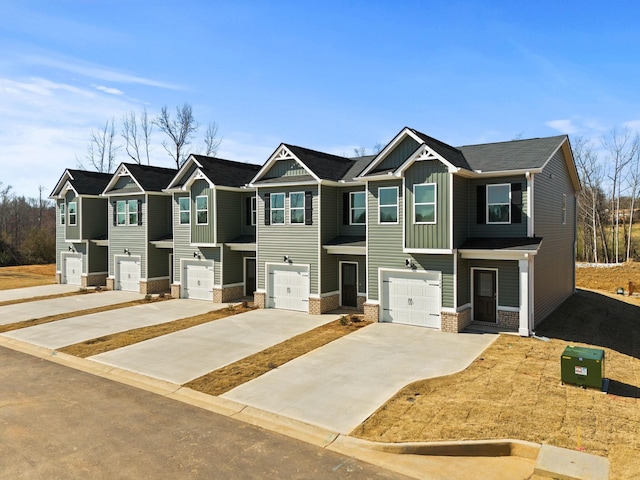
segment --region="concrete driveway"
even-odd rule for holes
[[[342,433],[349,433],[402,387],[416,380],[452,374],[465,368],[499,336],[488,334],[451,334],[424,328],[383,323],[375,323],[313,351],[232,390],[221,396],[235,401]]]
[[[4,290],[0,290],[0,303],[8,301],[20,300],[30,298],[42,296],[57,295],[79,291],[80,287],[76,285],[56,284],[52,284],[50,285],[45,285]]]
[[[142,327],[164,323],[182,318],[198,315],[225,307],[227,304],[216,304],[194,300],[180,299],[146,304],[76,317],[12,331],[1,335],[47,348],[54,349],[110,334]],[[110,292],[98,294],[91,294],[86,297],[101,297]]]
[[[90,359],[109,365],[118,367],[178,384],[183,384],[202,375],[281,342],[289,338],[339,318],[339,315],[324,315],[314,316],[298,312],[268,309],[260,309],[225,318],[91,357]]]
[[[38,318],[53,315],[88,309],[142,299],[144,296],[138,293],[122,291],[103,291],[103,292],[84,294],[66,297],[8,305],[0,307],[0,325]]]

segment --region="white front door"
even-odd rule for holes
[[[140,280],[140,271],[141,271],[139,258],[116,258],[116,268],[115,289],[127,291],[139,292],[140,288],[139,284]]]
[[[192,261],[183,263],[182,280],[181,278],[182,290],[182,298],[187,298],[211,301],[213,300],[214,270],[213,261]]]
[[[308,312],[309,290],[309,270],[307,266],[287,265],[271,265],[268,270],[268,308],[274,308],[299,311]]]
[[[75,285],[81,285],[82,261],[82,254],[69,254],[64,256],[63,264],[63,268],[62,283],[66,284]]]
[[[382,321],[437,328],[441,327],[440,311],[441,295],[440,272],[420,272],[409,271],[405,272],[383,272],[382,305],[383,310]]]

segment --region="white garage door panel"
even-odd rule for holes
[[[64,261],[64,278],[62,283],[73,285],[81,285],[82,259],[80,255],[66,255]]]
[[[134,259],[124,259],[116,261],[116,290],[139,292],[140,288],[139,284],[140,280],[140,260]]]
[[[309,283],[308,267],[292,266],[283,266],[281,267],[270,267],[269,272],[269,308],[275,308],[308,312]]]
[[[213,262],[187,263],[184,265],[182,277],[182,297],[187,298],[210,301],[213,301],[214,269]]]
[[[385,272],[383,276],[383,291],[382,300],[383,314],[382,321],[399,323],[436,328],[440,328],[441,324],[440,319],[441,289],[438,272]]]

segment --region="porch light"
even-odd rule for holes
[[[130,255],[130,252],[128,248],[124,248],[124,254]]]
[[[73,251],[73,247],[70,245],[69,244],[68,249],[69,251]]]
[[[198,258],[198,259],[200,258],[200,254],[196,251],[194,251],[193,256],[194,258]]]
[[[288,255],[284,255],[283,260],[283,261],[287,263],[291,262],[290,257]]]

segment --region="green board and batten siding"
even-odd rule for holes
[[[484,269],[498,269],[497,275],[498,305],[505,307],[519,307],[519,268],[517,260],[483,260],[473,259],[462,262],[467,268],[463,271],[463,265],[458,264],[459,272],[458,279],[459,287],[464,285],[464,290],[459,292],[465,301],[459,300],[458,304],[463,305],[470,302],[471,288],[472,279],[471,274],[471,268]]]
[[[453,248],[459,248],[469,236],[469,223],[476,220],[470,216],[470,203],[469,199],[473,197],[475,203],[475,196],[470,196],[469,189],[469,180],[454,174],[452,177],[453,185],[453,220],[454,224],[453,233]]]
[[[343,215],[344,201],[349,199],[349,192],[365,192],[365,186],[359,186],[357,187],[341,188],[337,189],[336,199],[337,203],[336,210],[336,220],[338,228],[337,235],[346,236],[360,236],[364,237],[366,234],[366,225],[351,225],[348,221],[346,224],[343,220]],[[347,194],[347,199],[345,199],[345,194]],[[349,208],[349,204],[347,204],[347,209]]]
[[[231,241],[242,234],[242,227],[241,220],[244,216],[243,213],[245,206],[242,193],[226,190],[216,189],[215,194],[216,210],[211,213],[216,216],[217,226],[217,240],[220,244]]]
[[[78,212],[82,215],[82,238],[88,240],[106,237],[108,224],[107,209],[107,200],[104,198],[92,198],[82,197],[82,212]]]
[[[290,159],[285,160],[279,160],[275,162],[263,178],[268,179],[293,176],[308,175],[308,173],[297,161]]]
[[[75,196],[73,191],[69,190],[65,195],[66,205],[66,226],[65,238],[70,241],[77,241],[81,240],[80,229],[81,218],[79,213],[81,200]],[[76,203],[76,222],[75,226],[70,224],[69,205],[72,201]]]
[[[171,197],[164,195],[147,195],[148,209],[148,217],[142,219],[143,223],[148,229],[148,240],[151,241],[164,238],[171,233]],[[148,249],[148,267],[147,278],[156,278],[169,277],[169,255],[172,249],[158,248],[149,242]]]
[[[250,215],[250,212],[247,212],[247,207],[246,207],[248,199],[255,197],[255,190],[250,192],[243,192],[241,195],[241,233],[243,235],[255,235],[256,229],[255,225],[251,225],[251,218],[247,219],[247,215]]]
[[[259,187],[258,204],[257,238],[258,244],[258,288],[264,290],[266,286],[265,277],[265,263],[271,263],[283,264],[283,255],[288,255],[294,264],[310,265],[310,294],[318,294],[318,283],[319,215],[319,209],[318,190],[317,186],[306,185],[291,187]],[[289,225],[289,193],[311,191],[312,193],[313,225]],[[285,225],[264,225],[265,210],[264,197],[271,193],[286,193],[285,200]]]
[[[214,189],[210,188],[209,183],[203,180],[196,180],[191,187],[191,243],[195,244],[212,245],[216,243],[214,223],[214,213],[216,209]],[[197,225],[196,198],[199,196],[206,196],[208,200],[207,224]]]
[[[415,152],[419,145],[413,138],[408,136],[400,142],[384,159],[373,171],[373,172],[389,170],[395,170],[400,166]]]
[[[414,163],[405,173],[405,215],[407,220],[405,224],[405,248],[415,248],[450,249],[450,215],[449,210],[450,180],[451,176],[448,172],[447,167],[438,161],[420,161]],[[436,224],[414,224],[414,185],[436,183]]]
[[[61,205],[64,204],[64,200],[56,200],[56,253],[57,251],[56,260],[56,271],[61,273],[62,267],[62,263],[61,259],[63,251],[67,251],[67,247],[65,243],[65,225],[61,225],[60,221],[61,215]]]
[[[573,293],[575,288],[574,265],[576,198],[562,150],[560,148],[549,161],[541,173],[534,176],[534,233],[543,239],[539,252],[534,258],[535,283],[534,288],[535,296],[534,313],[536,325],[545,318],[567,298]],[[566,224],[562,224],[562,197],[565,193],[567,202]]]
[[[321,186],[321,214],[322,218],[321,223],[321,244],[324,244],[334,238],[338,235],[338,193],[341,189],[331,187]],[[336,255],[329,254],[326,249],[322,248],[320,253],[321,257],[321,293],[336,292],[339,288],[338,281],[338,265]]]

